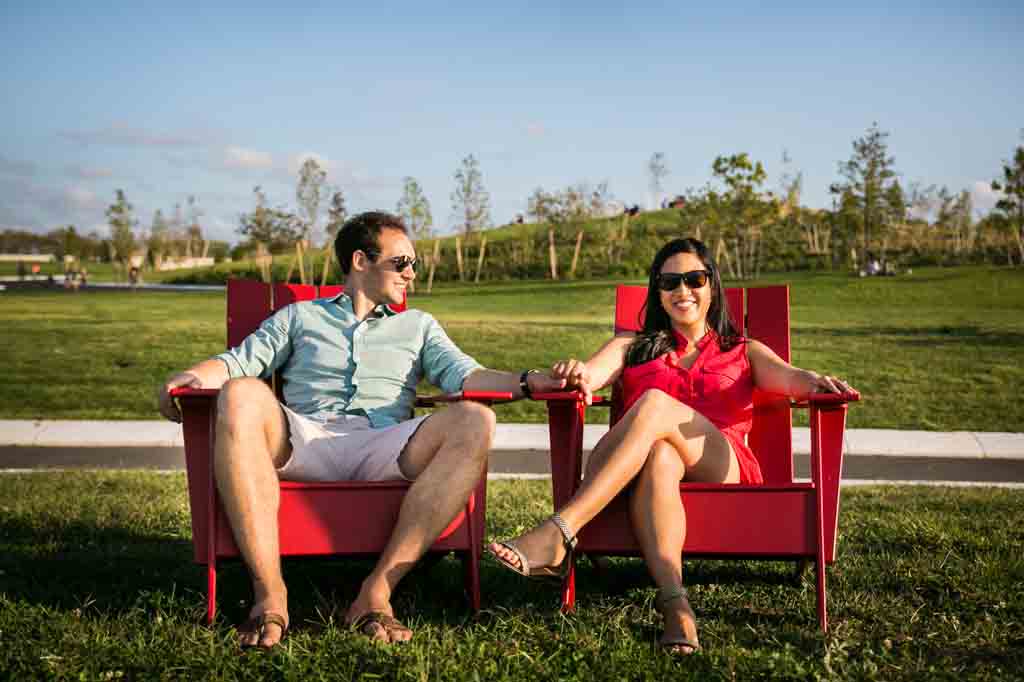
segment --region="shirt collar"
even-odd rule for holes
[[[345,309],[348,312],[354,314],[354,306],[351,297],[342,292],[329,300]],[[393,316],[398,313],[385,304],[379,304],[370,312],[373,318],[378,319]]]
[[[717,334],[713,329],[708,329],[704,336],[695,344],[698,351],[703,351],[712,341],[717,339]],[[686,351],[689,346],[689,340],[673,328],[672,333],[675,338],[677,346],[677,351],[681,353]]]

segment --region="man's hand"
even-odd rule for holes
[[[180,411],[170,394],[173,389],[182,387],[191,388],[202,388],[202,382],[196,375],[189,372],[185,372],[172,376],[158,391],[158,408],[162,416],[173,422],[179,423],[183,420]]]
[[[587,405],[591,405],[593,392],[590,372],[585,362],[571,358],[567,360],[557,362],[552,366],[551,376],[556,379],[561,379],[565,387],[578,389],[583,395]]]

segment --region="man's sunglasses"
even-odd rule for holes
[[[706,270],[695,270],[682,273],[662,273],[658,275],[657,282],[658,288],[664,291],[673,291],[679,287],[680,283],[684,283],[688,289],[698,289],[703,287],[707,284],[710,273]]]
[[[403,272],[407,267],[411,267],[414,273],[416,272],[419,264],[419,259],[403,255],[384,259],[392,264],[397,272]],[[372,258],[378,258],[380,254],[370,251],[365,253]]]

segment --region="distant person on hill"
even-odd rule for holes
[[[519,397],[565,387],[565,380],[535,371],[511,373],[486,369],[456,346],[432,316],[419,310],[395,311],[415,277],[417,261],[407,227],[399,217],[373,211],[352,217],[340,229],[333,245],[345,279],[343,295],[290,305],[276,312],[238,346],[170,378],[158,391],[160,412],[171,421],[182,419],[169,394],[176,387],[219,388],[215,460],[216,482],[237,543],[250,572],[255,598],[248,621],[238,628],[242,647],[272,648],[282,639],[288,628],[287,593],[278,556],[277,479],[305,481],[346,480],[413,480],[388,544],[345,615],[345,622],[376,641],[404,642],[413,632],[395,618],[390,600],[397,585],[465,505],[484,468],[496,425],[493,411],[478,403],[460,402],[426,416],[412,418],[416,386],[422,377],[449,393],[466,390],[510,392]],[[285,406],[263,380],[278,370],[283,375]]]
[[[611,338],[586,362],[570,359],[555,363],[551,372],[590,397],[593,392],[621,379],[625,414],[591,452],[584,481],[571,501],[545,522],[515,540],[490,544],[489,550],[505,568],[527,576],[562,575],[567,568],[576,534],[618,494],[629,487],[631,523],[658,591],[655,606],[666,622],[660,645],[672,654],[689,654],[699,648],[695,616],[682,581],[682,551],[685,534],[685,514],[678,487],[680,481],[762,484],[760,466],[745,441],[752,424],[754,388],[802,399],[815,392],[846,392],[852,389],[842,380],[793,367],[759,341],[742,337],[732,324],[717,265],[703,242],[690,238],[673,240],[659,250],[650,268],[644,327],[640,334],[624,333]]]

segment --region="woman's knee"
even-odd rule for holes
[[[664,440],[659,440],[652,446],[644,465],[639,475],[642,480],[652,483],[662,483],[670,480],[674,485],[682,480],[686,469],[682,459],[674,446]]]

